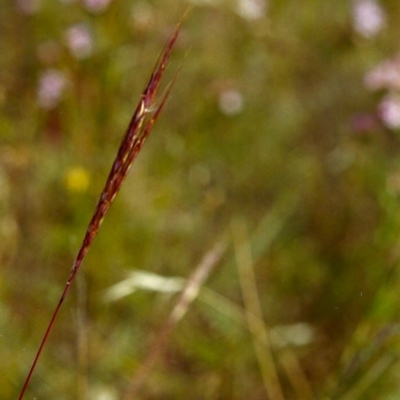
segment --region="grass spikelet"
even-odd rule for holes
[[[182,20],[176,27],[159,57],[151,74],[147,84],[141,95],[137,106],[124,136],[100,197],[73,265],[65,287],[45,332],[18,399],[22,400],[29,384],[31,378],[59,311],[68,293],[72,283],[94,239],[98,232],[105,215],[115,198],[134,160],[142,147],[161,111],[168,97],[176,76],[169,85],[161,100],[156,101],[156,97],[160,83],[181,27]]]

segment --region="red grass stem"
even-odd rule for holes
[[[124,136],[95,210],[72,268],[65,287],[58,304],[52,316],[35,357],[20,394],[18,400],[22,400],[34,371],[37,363],[60,309],[67,295],[72,283],[93,240],[97,234],[104,217],[117,194],[135,158],[141,149],[164,105],[167,99],[175,79],[172,81],[158,106],[154,108],[155,104],[155,98],[159,85],[178,35],[182,23],[178,23],[164,50],[160,55],[152,72],[148,82],[141,96],[127,130]]]

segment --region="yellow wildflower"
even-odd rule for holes
[[[85,192],[89,186],[90,180],[89,174],[87,170],[83,167],[75,166],[77,167],[72,167],[66,172],[65,177],[65,184],[68,190],[72,192]]]

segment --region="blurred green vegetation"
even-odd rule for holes
[[[138,268],[161,276],[187,278],[204,255],[225,233],[238,235],[181,323],[175,328],[141,391],[140,399],[267,399],[271,389],[270,372],[276,370],[284,399],[386,399],[400,396],[399,330],[400,138],[399,105],[400,77],[398,27],[400,4],[397,0],[346,2],[233,1],[197,2],[185,20],[168,69],[165,84],[182,64],[173,92],[93,244],[53,330],[31,382],[26,398],[55,399],[119,399],[137,372],[174,303],[174,296],[156,291],[138,290],[114,302],[104,300],[104,292]],[[0,102],[0,398],[16,398],[64,285],[119,144],[156,57],[188,4],[184,1],[6,0],[1,5]],[[260,329],[251,329],[251,297],[261,306]],[[251,246],[251,258],[241,266],[241,246]],[[254,274],[257,291],[244,276]],[[272,352],[272,365],[261,368]]]

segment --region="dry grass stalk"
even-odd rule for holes
[[[260,368],[267,397],[270,399],[281,400],[285,399],[272,352],[268,329],[265,324],[257,322],[262,320],[263,316],[254,271],[253,261],[245,223],[241,219],[232,220],[232,232],[234,247],[238,269],[239,277],[246,313],[247,320],[254,344],[255,352]],[[252,315],[258,318],[252,318],[251,315]]]
[[[136,398],[152,367],[159,356],[171,332],[186,313],[191,303],[197,296],[199,291],[215,266],[216,266],[224,254],[227,246],[227,239],[223,238],[213,246],[211,250],[205,254],[201,261],[187,280],[168,318],[163,325],[156,336],[149,353],[131,382],[124,395],[122,400],[127,400]]]

